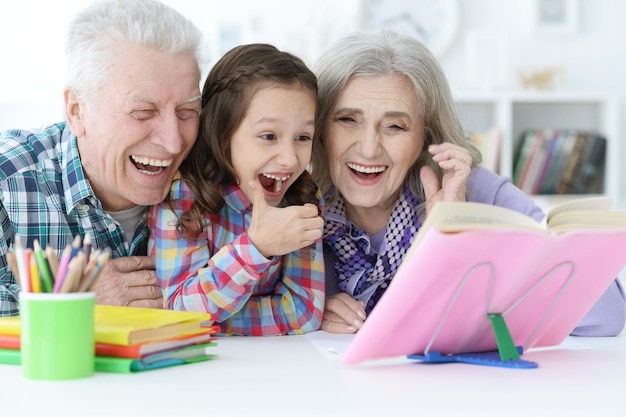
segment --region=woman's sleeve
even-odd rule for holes
[[[616,336],[623,331],[626,321],[626,302],[623,289],[619,280],[620,279],[616,279],[572,332],[571,335],[576,336],[590,336],[595,337]]]

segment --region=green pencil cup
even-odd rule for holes
[[[23,291],[20,295],[21,339],[21,362],[24,376],[29,379],[46,380],[58,380],[83,378],[93,375],[95,355],[94,324],[95,294],[91,292],[65,293],[32,293]]]

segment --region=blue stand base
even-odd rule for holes
[[[502,360],[501,355],[499,351],[488,351],[490,352],[471,353],[444,355],[438,352],[430,352],[424,355],[413,354],[406,357],[410,359],[414,359],[429,363],[445,363],[456,362],[489,366],[513,368],[538,368],[538,363],[521,359],[514,359]],[[518,353],[521,354],[523,349],[517,346]]]

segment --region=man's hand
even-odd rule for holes
[[[326,297],[323,319],[321,329],[331,333],[355,333],[361,327],[366,317],[363,302],[355,300],[349,295],[345,293],[340,293],[332,296]]]
[[[147,256],[129,256],[109,260],[104,264],[97,281],[96,290],[96,304],[157,308],[163,308],[162,293],[156,277],[155,264],[155,258]]]

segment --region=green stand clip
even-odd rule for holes
[[[415,359],[430,363],[439,363],[456,362],[492,366],[514,368],[537,368],[539,364],[519,358],[523,351],[522,347],[516,347],[507,326],[501,313],[488,313],[487,315],[491,322],[498,348],[497,351],[443,355],[438,352],[429,352],[422,355],[416,354],[406,356],[410,359]]]
[[[514,360],[520,360],[520,355],[513,341],[504,319],[500,313],[488,313],[487,315],[490,319],[495,336],[501,361]]]

